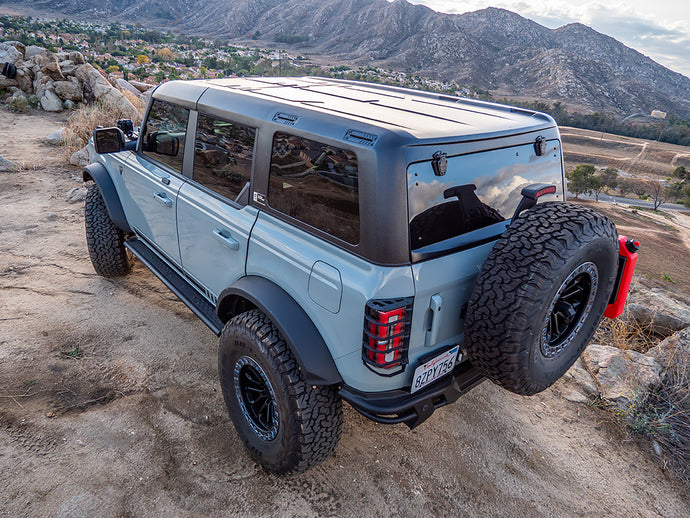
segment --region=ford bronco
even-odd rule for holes
[[[634,242],[618,237],[613,223],[594,211],[567,203],[559,128],[549,115],[507,106],[387,86],[319,78],[228,78],[164,83],[152,94],[140,129],[127,120],[95,131],[90,150],[92,162],[82,173],[89,186],[84,208],[87,243],[94,270],[107,278],[127,274],[135,257],[143,263],[220,337],[218,365],[223,395],[236,430],[255,460],[274,473],[302,472],[327,458],[335,450],[342,432],[342,399],[371,420],[415,426],[486,379],[519,394],[532,395],[554,384],[580,355],[605,312],[612,317],[622,310],[636,256]]]

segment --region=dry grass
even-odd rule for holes
[[[651,392],[639,392],[634,400],[625,408],[614,413],[623,427],[653,442],[654,449],[665,453],[664,464],[682,480],[690,485],[690,365],[673,351],[660,386]],[[604,319],[600,325],[595,336],[595,342],[625,350],[633,350],[643,354],[659,343],[660,338],[652,334],[649,326],[642,325],[632,320],[620,318],[614,320]]]
[[[610,319],[606,318],[602,320],[597,330],[593,341],[600,344],[615,347],[624,351],[631,350],[642,353],[645,353],[660,342],[660,338],[651,332],[651,325],[647,325],[641,324],[632,319],[622,318]]]
[[[690,391],[689,387],[690,379],[689,367],[674,363],[667,371],[659,388],[651,392],[641,393],[621,415],[625,420],[626,425],[634,432],[645,436],[656,442],[667,455],[669,467],[686,483],[690,484]]]
[[[95,129],[100,126],[105,127],[115,126],[118,119],[125,118],[129,118],[129,114],[124,113],[119,109],[109,104],[98,102],[92,105],[85,106],[73,112],[66,123],[63,142],[69,155],[83,148],[91,137]],[[145,102],[129,92],[123,92],[125,96],[134,106],[139,114],[143,113],[145,106]],[[141,114],[138,119],[133,121],[135,126],[141,124]]]

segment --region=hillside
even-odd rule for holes
[[[567,171],[574,169],[577,165],[585,163],[593,164],[599,168],[613,167],[621,171],[625,175],[647,178],[664,179],[671,175],[672,171],[680,165],[690,169],[690,153],[687,147],[650,140],[641,139],[568,127],[561,127],[561,135],[563,143],[565,165]]]
[[[666,68],[616,40],[578,23],[551,30],[509,11],[491,8],[461,15],[444,14],[400,0],[390,3],[384,0],[192,0],[188,2],[153,0],[88,1],[82,0],[41,0],[13,3],[47,13],[131,22],[209,37],[296,49],[314,59],[370,64],[404,70],[497,91],[505,95],[555,100],[597,111],[609,111],[624,115],[658,109],[690,120],[690,79]]]

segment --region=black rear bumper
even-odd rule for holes
[[[340,391],[340,396],[364,416],[378,423],[389,424],[405,423],[412,429],[426,420],[438,408],[454,402],[461,396],[479,384],[485,379],[473,365],[466,361],[455,367],[451,375],[441,379],[421,391],[412,394],[404,390],[392,390],[383,392],[369,393],[359,391],[346,385]]]

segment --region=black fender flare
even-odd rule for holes
[[[116,189],[111,177],[105,167],[99,163],[92,163],[84,168],[83,173],[83,182],[94,181],[97,185],[105,202],[110,218],[116,226],[124,232],[132,232],[126,218]]]
[[[308,315],[292,297],[280,287],[271,281],[260,276],[247,276],[239,279],[236,283],[222,291],[218,299],[216,310],[218,316],[224,324],[234,316],[255,307],[264,312],[280,331],[300,366],[306,383],[314,385],[332,385],[341,384],[342,380],[325,341]]]

